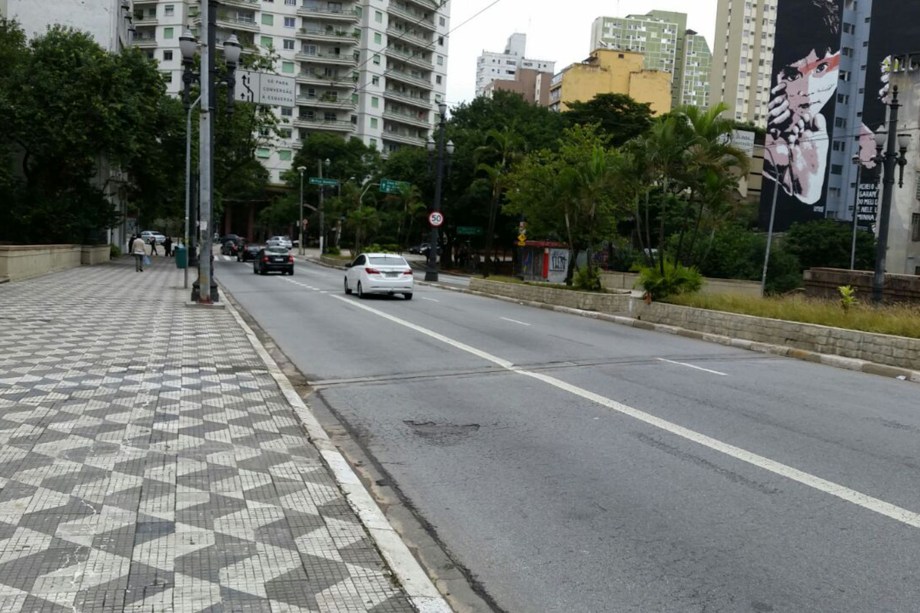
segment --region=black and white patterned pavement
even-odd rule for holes
[[[231,310],[187,307],[188,293],[172,260],[161,257],[139,274],[128,257],[103,266],[85,267],[0,286],[0,610],[4,612],[261,612],[344,611],[399,612],[429,610],[408,596],[384,561],[289,402]],[[430,610],[444,610],[436,601]]]

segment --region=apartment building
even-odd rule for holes
[[[44,33],[49,25],[58,24],[89,33],[100,46],[109,51],[119,51],[128,45],[131,9],[129,0],[96,0],[92,3],[85,0],[56,0],[53,11],[49,11],[48,3],[31,0],[0,0],[0,17],[16,20],[29,38]]]
[[[220,0],[216,17],[218,53],[226,39],[235,34],[247,52],[275,58],[275,73],[296,78],[297,107],[275,109],[282,124],[282,135],[255,153],[269,171],[272,183],[282,183],[281,177],[290,167],[295,152],[312,132],[328,132],[359,139],[385,155],[404,146],[424,147],[436,121],[436,104],[444,98],[448,55],[449,5],[445,0]],[[182,91],[182,65],[178,39],[187,26],[197,38],[203,33],[199,0],[133,0],[134,43],[159,63],[170,93],[177,95]]]
[[[711,55],[708,44],[702,36],[686,27],[687,15],[683,13],[653,10],[644,15],[628,15],[624,17],[597,17],[592,24],[589,52],[599,48],[640,53],[644,55],[644,67],[649,70],[658,70],[671,75],[671,107],[687,104],[704,107],[709,105],[709,68],[711,64]]]
[[[493,88],[489,86],[493,81],[514,82],[529,82],[532,75],[554,72],[555,62],[546,60],[532,59],[526,57],[526,34],[520,33],[514,33],[508,39],[503,52],[495,52],[485,51],[477,58],[476,79],[476,96],[487,95]],[[519,80],[520,71],[528,71],[528,76]],[[502,87],[500,84],[499,88],[516,90],[518,86]],[[537,93],[535,98],[541,97]]]
[[[722,102],[728,109],[726,116],[742,122],[751,122],[760,127],[766,127],[767,107],[770,97],[772,66],[778,0],[718,0],[715,39],[713,43],[710,80],[711,84],[710,100],[712,105]]]

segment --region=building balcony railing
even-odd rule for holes
[[[140,48],[153,48],[157,47],[157,41],[155,36],[141,36],[135,35],[132,42],[133,45]]]
[[[222,4],[226,6],[234,6],[246,8],[255,10],[260,8],[260,0],[222,0]],[[137,0],[135,0],[135,4],[137,4]]]
[[[419,87],[428,90],[432,90],[432,84],[430,78],[418,77],[397,69],[390,69],[388,68],[384,75],[389,79],[398,81]]]
[[[318,85],[329,88],[342,89],[353,89],[356,83],[352,79],[335,76],[336,77],[327,76],[310,72],[300,72],[294,77],[297,84]]]
[[[310,54],[299,52],[295,54],[295,60],[306,63],[331,64],[341,66],[354,66],[358,63],[351,54],[344,54],[322,53]]]
[[[239,29],[254,32],[259,32],[261,28],[254,18],[242,17],[235,17],[227,15],[221,15],[219,14],[216,21],[218,26],[230,29]]]
[[[417,127],[429,129],[432,127],[428,118],[428,114],[424,112],[422,117],[416,114],[409,114],[387,110],[382,114],[383,118],[390,121],[397,122]]]
[[[320,118],[308,118],[296,117],[293,122],[294,126],[300,128],[304,128],[314,130],[327,130],[343,132],[354,132],[355,126],[351,121],[341,120],[328,120]]]
[[[381,135],[381,138],[385,141],[390,141],[409,145],[419,147],[423,147],[426,145],[427,139],[413,134],[394,132],[384,130]]]
[[[334,43],[344,45],[353,45],[357,44],[358,40],[351,31],[341,30],[320,30],[299,28],[295,34],[298,39]]]
[[[440,7],[440,3],[436,0],[406,0],[407,3],[415,5],[423,9],[437,11]]]
[[[297,12],[298,16],[306,17],[317,20],[321,20],[334,21],[344,23],[354,23],[358,21],[358,15],[356,11],[352,10],[330,10],[327,6],[311,5],[297,7]]]
[[[135,27],[154,26],[158,25],[159,22],[157,18],[155,12],[150,14],[142,15],[135,15],[133,18],[133,23]]]
[[[316,108],[320,108],[344,110],[354,111],[357,105],[349,98],[335,98],[320,96],[315,96],[311,97],[304,95],[298,95],[296,101],[298,106],[302,106]]]
[[[434,65],[429,59],[425,59],[422,55],[414,54],[409,53],[392,48],[387,48],[385,52],[387,56],[424,70],[434,70]]]
[[[430,50],[433,44],[433,40],[403,29],[399,29],[395,27],[388,27],[386,31],[390,44],[396,40],[411,44]]]
[[[430,97],[426,96],[413,96],[396,91],[387,89],[384,92],[385,99],[393,100],[402,103],[412,105],[416,107],[431,110],[431,104]]]
[[[395,3],[391,2],[387,10],[391,16],[399,17],[417,27],[436,32],[436,26],[434,20],[428,20],[423,18],[421,13],[412,11]]]

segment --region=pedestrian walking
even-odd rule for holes
[[[172,241],[171,237],[167,236],[164,241],[164,248],[166,257],[170,257],[172,254]]]
[[[136,269],[137,272],[143,272],[143,267],[144,259],[146,256],[146,249],[144,241],[140,236],[136,236],[132,243],[131,252],[135,259]]]
[[[156,247],[157,245],[156,238],[155,236],[151,236],[149,243],[150,244],[151,252],[151,256],[155,256],[157,255],[157,251]]]

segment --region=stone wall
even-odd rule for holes
[[[687,307],[655,302],[647,305],[640,299],[624,294],[598,294],[524,284],[503,283],[472,278],[470,284],[472,290],[517,301],[599,312],[623,323],[639,325],[651,324],[688,330],[704,335],[741,340],[788,348],[785,355],[806,358],[805,352],[848,358],[894,367],[920,371],[920,339],[877,334]]]
[[[25,279],[57,271],[78,267],[82,264],[98,264],[109,260],[109,245],[97,246],[64,245],[0,245],[0,277],[13,281]]]
[[[846,269],[820,268],[814,268],[805,271],[804,280],[806,295],[823,298],[840,299],[838,287],[850,285],[856,290],[858,300],[869,303],[872,293],[872,285],[874,273],[870,271],[854,271]],[[883,292],[883,299],[887,302],[905,302],[920,303],[920,276],[897,274],[886,274],[884,279]]]

